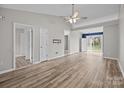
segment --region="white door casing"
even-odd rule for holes
[[[17,23],[13,23],[13,69],[16,69],[16,50],[17,52],[16,47],[16,28],[20,27],[24,27],[29,28],[25,31],[29,32],[29,37],[30,41],[29,42],[29,46],[26,48],[29,48],[29,52],[30,50],[29,54],[30,58],[29,56],[30,60],[30,62],[34,63],[33,62],[33,27],[34,26],[25,24]],[[20,42],[26,42],[24,40]],[[26,37],[26,36],[25,35],[25,37]],[[24,37],[23,36],[23,38],[24,38]]]
[[[40,61],[43,62],[41,61],[46,61],[48,56],[48,31],[45,29],[40,29]]]

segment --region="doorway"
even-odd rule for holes
[[[40,62],[47,61],[48,59],[48,33],[47,29],[40,29]]]
[[[65,56],[70,54],[70,30],[64,30],[64,54]]]
[[[92,52],[101,53],[102,51],[102,35],[93,35],[91,36],[87,36],[87,52]]]
[[[85,52],[97,55],[102,55],[103,53],[103,32],[94,32],[92,33],[86,33],[82,34],[82,51]]]
[[[64,38],[64,54],[67,55],[69,51],[69,45],[68,42],[69,44],[68,35],[65,35]]]
[[[27,66],[33,64],[33,27],[28,25],[17,23],[15,23],[14,26],[14,68],[16,69],[21,68],[25,66]]]

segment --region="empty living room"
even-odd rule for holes
[[[68,4],[0,4],[0,88],[124,88],[124,4],[89,4],[73,3]]]

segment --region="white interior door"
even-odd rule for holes
[[[40,30],[40,61],[44,61],[47,60],[48,53],[47,52],[47,43],[48,37],[47,30],[41,29]]]

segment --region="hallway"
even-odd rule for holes
[[[48,87],[52,88],[55,87],[59,87],[76,88],[76,87],[80,88],[87,87],[87,88],[92,87],[101,87],[99,88],[106,87],[124,87],[124,82],[123,77],[120,71],[119,65],[118,64],[115,60],[105,59],[97,55],[78,53],[80,54],[75,54],[67,56],[53,60],[48,61],[43,63],[35,64],[26,68],[21,69],[0,75],[0,87],[40,87],[44,87],[48,88]]]

